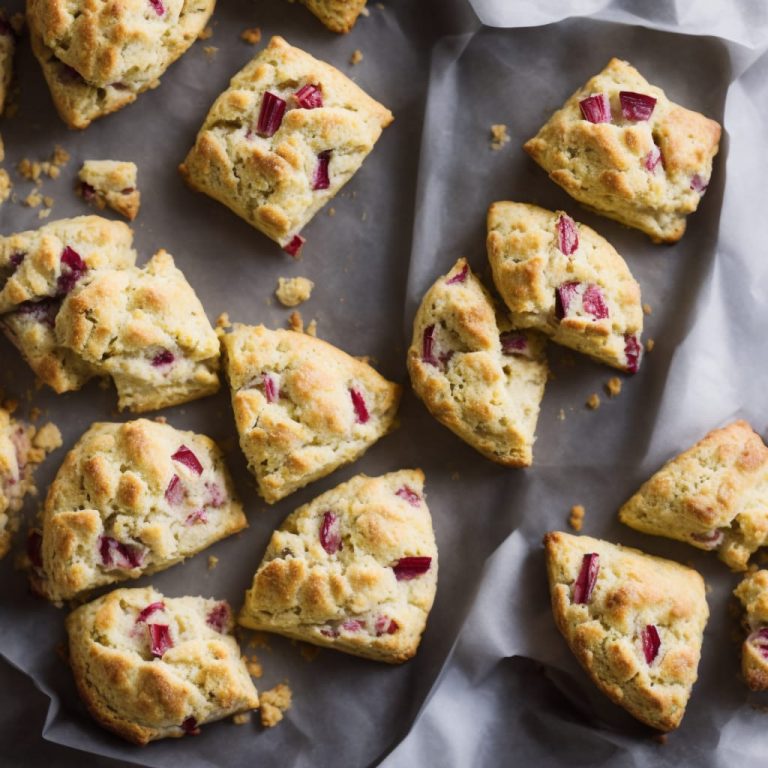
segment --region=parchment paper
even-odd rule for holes
[[[223,439],[252,527],[185,563],[146,580],[168,595],[199,594],[228,598],[238,608],[273,528],[294,508],[359,472],[377,474],[408,466],[422,466],[442,560],[438,593],[419,655],[403,667],[393,668],[327,651],[308,663],[293,643],[274,636],[268,649],[254,649],[265,667],[260,689],[288,679],[296,701],[282,724],[270,731],[226,722],[205,727],[201,736],[133,748],[94,725],[76,695],[69,671],[54,652],[63,639],[63,612],[33,598],[8,558],[0,566],[0,653],[52,700],[42,736],[52,742],[144,766],[246,765],[263,761],[283,765],[494,765],[507,763],[724,766],[763,754],[764,717],[738,677],[737,621],[728,611],[729,593],[738,581],[716,557],[667,540],[637,534],[616,522],[616,509],[660,464],[716,426],[742,415],[765,435],[763,335],[768,317],[768,278],[763,241],[768,32],[765,12],[754,3],[575,3],[535,2],[474,2],[481,20],[504,29],[481,28],[465,3],[376,3],[349,37],[331,36],[299,5],[220,0],[212,44],[220,49],[210,62],[199,44],[165,74],[161,87],[79,135],[67,131],[54,114],[38,68],[26,49],[21,56],[22,110],[2,127],[10,166],[22,157],[45,157],[57,141],[74,153],[62,179],[44,188],[57,199],[52,219],[87,212],[69,189],[80,160],[87,157],[136,160],[143,197],[135,234],[142,261],[160,246],[174,254],[212,319],[225,310],[233,320],[283,326],[289,313],[270,298],[279,276],[306,275],[318,284],[310,302],[300,308],[306,320],[317,317],[319,335],[352,353],[372,355],[382,373],[406,385],[399,430],[372,448],[364,458],[269,508],[259,501],[238,449],[227,393],[164,412],[171,424]],[[656,346],[618,398],[588,412],[583,402],[615,372],[550,345],[554,376],[544,398],[533,469],[516,472],[489,463],[435,422],[409,391],[404,361],[414,311],[426,287],[462,254],[488,279],[484,242],[486,205],[504,198],[563,208],[607,237],[626,258],[653,310],[645,325]],[[175,171],[213,99],[255,51],[237,38],[242,28],[257,25],[336,64],[395,112],[396,120],[343,194],[308,227],[304,258],[297,264],[223,207],[186,189]],[[699,679],[681,729],[663,745],[596,691],[570,655],[551,618],[540,540],[546,529],[565,528],[568,511],[577,502],[588,509],[584,532],[695,565],[713,587]],[[724,122],[726,130],[711,185],[681,244],[655,247],[643,235],[586,212],[550,181],[519,149],[556,107],[614,54],[629,60],[673,99]],[[37,474],[43,492],[65,452],[92,421],[114,418],[115,393],[94,386],[63,396],[34,391],[33,376],[4,340],[0,344],[0,386],[42,408],[63,430],[66,444]],[[0,211],[3,233],[37,225],[36,214],[8,202]],[[489,125],[506,122],[513,141],[497,153],[489,149]],[[346,63],[355,47],[366,56],[355,68]],[[207,555],[219,556],[219,565],[209,572]],[[692,35],[665,32],[679,23]]]

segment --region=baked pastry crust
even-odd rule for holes
[[[158,86],[160,77],[172,63],[188,50],[205,27],[214,9],[215,0],[122,0],[119,4],[95,3],[85,0],[28,0],[27,16],[33,52],[41,65],[56,108],[63,120],[72,128],[84,129],[94,120],[130,104],[144,91]]]
[[[290,45],[280,37],[273,37],[267,47],[233,77],[228,88],[213,104],[197,137],[196,142],[179,169],[188,184],[222,203],[283,247],[288,245],[323,205],[331,199],[359,168],[386,126],[393,120],[391,113],[335,68]],[[266,91],[286,102],[286,109],[278,128],[271,136],[258,135],[258,120]],[[303,108],[294,95],[307,85],[320,88],[322,106]],[[327,162],[327,186],[318,186],[316,180],[322,154]]]
[[[198,597],[167,598],[151,587],[140,589],[117,589],[73,611],[66,620],[70,662],[78,690],[92,716],[104,727],[130,741],[142,745],[158,739],[194,733],[201,725],[258,707],[258,696],[232,632],[231,610],[226,602]],[[149,626],[167,626],[172,645],[159,656],[153,654]],[[151,606],[156,607],[143,617]]]
[[[679,726],[696,679],[704,628],[709,615],[703,579],[696,571],[674,562],[589,537],[550,531],[544,540],[553,611],[556,624],[577,659],[601,691],[639,720],[662,731],[673,730]],[[599,568],[594,586],[586,602],[576,602],[574,590],[585,555],[598,554]],[[654,626],[660,642],[650,661],[644,646],[643,631]]]
[[[588,355],[601,362],[628,372],[636,372],[642,357],[641,337],[643,324],[640,288],[623,259],[607,241],[587,226],[574,222],[564,211],[552,212],[534,205],[512,202],[497,202],[489,206],[487,248],[495,285],[510,311],[511,323],[518,328],[532,328],[547,334],[553,341]],[[560,231],[566,231],[564,243]]]
[[[747,684],[752,690],[759,691],[768,690],[768,570],[758,570],[746,575],[734,591],[734,595],[740,600],[745,613],[743,623],[748,635],[742,644],[742,674]]]
[[[140,193],[137,187],[137,167],[134,163],[109,160],[85,160],[78,174],[79,183],[77,189],[82,198],[102,210],[108,206],[131,221],[137,216],[140,205]]]
[[[320,339],[293,331],[237,324],[222,340],[226,371],[232,391],[232,402],[242,450],[257,481],[260,494],[270,505],[306,485],[357,459],[375,442],[393,429],[401,392],[400,386],[388,381],[370,366]]]
[[[295,510],[273,534],[268,549],[255,575],[238,620],[242,626],[272,632],[379,661],[399,664],[415,655],[435,596],[438,574],[437,551],[431,518],[423,492],[424,476],[421,470],[403,470],[372,478],[361,474]],[[394,566],[407,557],[429,558],[419,574],[397,578]]]
[[[740,420],[709,433],[691,448],[669,461],[642,486],[620,509],[619,517],[622,522],[639,531],[683,541],[700,549],[718,551],[718,556],[734,570],[745,571],[751,554],[768,542],[768,448],[747,422]]]
[[[346,35],[353,27],[357,19],[365,7],[367,0],[300,0],[330,31]]]
[[[628,62],[613,58],[604,70],[576,91],[523,148],[568,194],[595,211],[648,234],[654,242],[677,242],[684,234],[687,215],[695,211],[710,179],[713,159],[718,152],[721,128],[717,122],[671,102],[661,89],[648,83]],[[639,93],[657,100],[648,120],[633,120],[623,117],[619,92]],[[611,121],[593,123],[584,118],[579,102],[595,94],[605,94],[611,104]]]
[[[509,322],[497,312],[491,296],[471,270],[465,259],[460,258],[448,273],[438,278],[425,295],[415,317],[412,342],[408,352],[407,364],[413,388],[435,418],[490,460],[509,466],[529,466],[532,462],[532,451],[539,408],[548,374],[543,338],[534,332],[515,332]]]
[[[141,419],[124,423],[94,423],[67,455],[47,493],[42,520],[42,565],[30,573],[35,590],[54,602],[70,599],[96,587],[166,569],[223,538],[248,526],[220,449],[208,436],[177,430],[167,424]]]

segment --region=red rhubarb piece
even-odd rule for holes
[[[283,247],[284,251],[293,257],[297,258],[302,248],[306,241],[307,240],[298,234],[293,237],[291,241]]]
[[[359,631],[363,628],[363,624],[357,620],[352,619],[346,620],[341,624],[342,629],[351,632],[355,632]]]
[[[425,363],[436,367],[440,367],[440,363],[434,354],[434,338],[435,326],[431,325],[426,327],[423,333],[422,348],[422,358]]]
[[[589,600],[597,579],[599,570],[599,555],[596,553],[584,554],[580,571],[573,588],[573,603],[578,604],[586,604]]]
[[[198,524],[205,524],[209,521],[205,509],[199,509],[189,514],[185,520],[185,525],[190,526]]]
[[[274,378],[268,374],[264,373],[262,377],[264,392],[265,397],[268,403],[275,403],[279,398],[279,390]]]
[[[186,493],[183,485],[178,475],[174,474],[169,483],[165,491],[164,495],[169,504],[174,505],[178,505],[184,500]]]
[[[153,367],[163,367],[171,365],[175,360],[174,354],[168,350],[162,350],[153,357],[151,363]]]
[[[457,273],[451,277],[446,280],[446,285],[456,284],[465,282],[468,274],[469,268],[468,264],[465,263],[461,270]]]
[[[165,609],[165,604],[161,600],[147,605],[138,615],[135,623],[146,622],[147,618],[154,613]]]
[[[649,95],[627,91],[620,91],[619,98],[623,117],[628,120],[635,121],[647,121],[651,116],[654,110],[657,99]]]
[[[578,232],[574,220],[565,214],[563,214],[557,219],[558,247],[561,252],[568,256],[572,255],[577,249],[579,244]]]
[[[523,332],[515,331],[505,331],[500,334],[500,341],[503,355],[515,355],[530,356],[530,351],[527,337]]]
[[[323,107],[322,90],[316,85],[307,84],[298,90],[293,96],[301,108],[308,109],[313,109]]]
[[[399,628],[399,626],[395,620],[391,619],[387,616],[382,615],[377,618],[375,624],[375,631],[377,637],[387,634],[395,634]]]
[[[699,174],[695,174],[691,179],[690,186],[691,189],[703,195],[708,187],[708,181],[704,180]]]
[[[194,736],[199,735],[200,731],[196,718],[191,716],[182,721],[181,727],[185,734]]]
[[[691,534],[691,538],[695,541],[704,545],[706,549],[715,549],[721,544],[724,538],[724,532],[718,529],[713,530],[713,531],[705,533],[695,533]]]
[[[768,627],[764,627],[757,630],[750,635],[748,639],[748,642],[756,647],[764,658],[768,659]]]
[[[164,624],[147,624],[147,626],[150,638],[151,650],[153,656],[160,658],[164,655],[164,653],[173,647],[173,642],[170,633],[169,626]]]
[[[165,8],[162,0],[149,0],[150,5],[151,5],[159,17],[165,15]]]
[[[206,482],[205,486],[208,496],[206,503],[207,506],[215,508],[220,508],[227,502],[227,496],[222,486],[214,482]]]
[[[143,552],[138,547],[120,542],[112,537],[102,536],[99,542],[99,551],[103,565],[123,569],[130,569],[138,567],[143,563]]]
[[[57,292],[59,296],[68,294],[74,287],[87,270],[87,266],[78,253],[69,246],[66,246],[61,255],[61,273],[58,278],[57,283]]]
[[[324,514],[319,533],[319,537],[321,545],[328,554],[332,555],[343,548],[339,518],[332,512],[327,510]]]
[[[406,501],[412,506],[419,507],[421,502],[419,494],[408,486],[403,486],[396,491],[395,494]]]
[[[423,556],[413,556],[402,558],[392,567],[397,580],[410,580],[426,573],[431,568],[431,557]]]
[[[562,284],[556,290],[556,303],[555,311],[557,319],[562,319],[569,314],[570,306],[573,300],[577,295],[580,283],[574,281]]]
[[[644,163],[646,170],[653,173],[658,165],[662,162],[661,150],[655,144],[646,157]]]
[[[321,190],[328,189],[330,185],[329,174],[329,165],[331,154],[331,150],[326,150],[319,153],[317,157],[317,163],[314,174],[312,188],[314,190]]]
[[[603,319],[609,317],[609,311],[604,299],[603,293],[597,285],[591,284],[587,284],[584,290],[582,299],[584,312],[591,315],[596,319]]]
[[[630,373],[637,373],[642,355],[642,348],[636,334],[625,334],[625,342],[626,370]]]
[[[194,453],[194,452],[185,445],[181,445],[177,451],[171,456],[171,459],[186,466],[197,475],[203,474],[203,467]]]
[[[256,128],[257,133],[264,137],[270,137],[274,135],[281,125],[286,108],[286,101],[268,91],[266,91],[263,96]]]
[[[231,611],[227,602],[222,601],[212,608],[206,617],[206,623],[216,631],[223,634],[230,620]]]
[[[648,664],[651,664],[657,656],[660,648],[661,642],[659,634],[655,625],[647,625],[641,634],[642,645],[645,658]]]
[[[596,93],[580,101],[579,104],[584,119],[592,123],[607,123],[611,122],[611,112],[610,103],[608,97],[605,93]]]
[[[356,417],[357,423],[364,424],[369,420],[370,416],[363,394],[358,390],[350,387],[349,391]]]

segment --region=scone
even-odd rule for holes
[[[305,240],[298,234],[313,216],[352,177],[372,149],[383,129],[393,120],[391,113],[335,68],[286,43],[281,37],[273,37],[268,46],[231,79],[230,87],[214,103],[180,171],[191,186],[221,202],[295,256]]]
[[[117,589],[73,611],[66,620],[69,643],[69,659],[79,693],[92,716],[104,727],[130,741],[142,745],[154,740],[199,733],[199,726],[259,707],[258,696],[232,632],[233,626],[230,607],[226,602],[200,597],[166,597],[150,587],[141,589]]]
[[[643,322],[640,289],[624,260],[608,242],[587,226],[577,223],[563,211],[553,212],[529,204],[510,202],[497,202],[489,206],[487,248],[495,284],[510,311],[513,327],[532,328],[547,334],[553,341],[588,355],[601,362],[629,373],[637,373],[642,357],[641,337]]]
[[[524,148],[552,179],[574,198],[597,212],[648,234],[654,242],[677,242],[684,234],[687,215],[695,211],[709,183],[713,158],[718,152],[721,128],[717,122],[671,102],[660,88],[651,85],[627,62],[613,58],[605,69],[573,94],[540,130],[537,136],[525,143]]]
[[[513,330],[509,322],[496,312],[491,296],[471,270],[465,259],[460,258],[447,275],[439,277],[425,295],[414,320],[413,340],[408,351],[407,363],[413,388],[435,418],[490,460],[509,466],[529,466],[532,462],[532,450],[540,405],[548,373],[542,338],[536,333]]]
[[[768,570],[758,570],[746,576],[734,591],[734,595],[740,600],[745,613],[743,622],[748,635],[742,645],[742,674],[747,684],[752,690],[761,691],[768,689]]]
[[[736,421],[723,428],[712,431],[691,448],[671,460],[647,481],[620,509],[619,517],[622,522],[637,530],[682,541],[704,550],[717,550],[720,558],[734,570],[745,571],[751,554],[768,542],[768,449],[746,421]]]
[[[16,45],[16,38],[14,29],[8,19],[7,13],[3,10],[0,10],[0,114],[3,114],[13,75],[13,61]]]
[[[317,338],[293,331],[268,329],[263,326],[251,327],[237,324],[222,340],[226,372],[231,387],[233,408],[242,450],[257,481],[260,494],[270,505],[304,486],[359,458],[373,443],[393,429],[401,392],[399,385],[388,381],[369,365]]]
[[[81,281],[66,298],[56,318],[55,329],[58,342],[101,373],[111,376],[117,388],[119,408],[139,413],[179,404],[215,393],[219,388],[219,341],[195,292],[175,265],[171,255],[161,249],[143,268],[99,271]]]
[[[131,104],[142,91],[159,86],[159,76],[192,45],[206,25],[214,9],[215,0],[122,0],[119,4],[76,0],[28,0],[27,15],[32,49],[41,66],[55,105],[62,119],[72,128],[84,129],[94,120]]]
[[[273,534],[268,549],[255,575],[237,622],[246,627],[267,631],[379,661],[401,663],[415,655],[435,596],[437,581],[437,551],[430,514],[423,493],[424,474],[419,470],[403,470],[375,478],[359,475],[294,511]]]
[[[330,31],[343,34],[348,33],[353,27],[358,17],[366,6],[366,0],[300,0]]]
[[[599,689],[638,720],[662,731],[671,731],[679,726],[696,679],[704,628],[709,615],[703,579],[696,571],[674,562],[589,537],[550,531],[544,540],[553,611],[556,624],[572,651]]]
[[[30,576],[36,591],[56,603],[103,585],[166,569],[225,537],[244,529],[247,524],[220,449],[208,436],[177,430],[167,424],[142,419],[125,423],[94,423],[69,452],[48,491],[42,518],[42,561]]]
[[[136,163],[107,160],[85,160],[79,172],[77,190],[84,200],[102,210],[107,206],[130,220],[134,220],[140,208],[140,193],[137,187],[137,168]]]

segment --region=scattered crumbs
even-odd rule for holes
[[[491,141],[490,145],[492,150],[499,150],[511,140],[507,132],[507,126],[504,124],[492,124],[490,129],[491,135]]]
[[[0,202],[7,200],[11,193],[12,189],[12,184],[9,175],[5,169],[0,169]]]
[[[58,427],[50,421],[42,426],[35,434],[32,442],[34,447],[42,449],[46,452],[50,452],[60,447],[63,443],[62,435]]]
[[[613,377],[605,384],[605,390],[608,395],[612,398],[617,396],[621,393],[622,387],[622,381],[617,377]]]
[[[646,352],[650,353],[651,352],[652,352],[655,346],[655,342],[654,339],[650,338],[646,340],[645,348]]]
[[[251,721],[251,713],[249,712],[235,714],[232,718],[232,720],[235,725],[245,725]]]
[[[42,162],[41,167],[42,171],[48,175],[52,179],[57,179],[60,175],[60,167],[52,163],[48,162]]]
[[[42,199],[43,199],[43,204],[48,208],[52,208],[54,204],[54,200],[55,199],[50,196],[46,195],[44,195]]]
[[[356,49],[351,55],[349,62],[352,65],[356,65],[362,61],[364,57],[362,52],[360,49]]]
[[[301,276],[293,278],[278,277],[278,286],[275,293],[279,301],[286,307],[294,307],[308,300],[314,287],[314,283],[307,278]]]
[[[41,409],[36,406],[31,408],[30,412],[29,417],[31,421],[35,422],[39,419],[42,414]]]
[[[215,556],[211,555],[208,558],[208,570],[213,570],[217,565],[219,561],[219,558]]]
[[[47,218],[50,216],[52,208],[42,208],[38,213],[38,219],[42,220]]]
[[[207,59],[210,61],[214,59],[218,51],[218,48],[214,46],[203,46],[203,52]]]
[[[330,207],[328,210],[328,215],[332,217],[335,216],[336,212],[335,208],[334,207]]]
[[[457,471],[455,471],[451,473],[451,480],[456,481],[460,480],[460,473]]]
[[[651,305],[647,303],[643,303],[642,308],[644,314],[647,315],[651,315],[653,310],[652,309]]]
[[[240,36],[243,41],[249,44],[253,45],[258,44],[261,40],[262,35],[260,27],[254,27],[246,29],[242,32]]]
[[[42,202],[42,196],[37,192],[30,192],[24,200],[22,201],[25,206],[33,208],[40,206]]]
[[[230,328],[232,325],[229,316],[227,312],[222,312],[219,316],[216,321],[216,327],[224,329]]]
[[[283,718],[283,713],[290,708],[292,701],[292,693],[290,688],[285,684],[282,683],[269,690],[261,693],[259,697],[261,722],[263,726],[271,728],[278,724]]]
[[[41,163],[33,161],[28,158],[23,158],[17,165],[17,171],[23,178],[29,181],[37,181],[39,178],[42,171]]]
[[[320,653],[321,649],[317,646],[306,643],[299,643],[301,656],[307,662],[313,662],[317,657]]]
[[[299,333],[304,333],[304,325],[302,316],[299,311],[293,311],[289,317],[289,321],[288,323],[289,329]]]
[[[317,319],[312,319],[306,328],[306,334],[313,337],[317,337]]]
[[[601,401],[598,393],[592,393],[586,401],[586,405],[589,409],[594,410],[598,409],[600,407]]]
[[[576,531],[581,531],[585,514],[585,509],[583,505],[572,505],[568,522],[571,528]]]
[[[56,166],[61,167],[65,165],[69,162],[70,158],[70,154],[60,145],[55,145],[54,151],[52,155],[51,162]]]
[[[198,34],[198,39],[202,40],[206,40],[210,39],[213,35],[213,29],[209,24]]]
[[[558,420],[563,421],[565,420],[566,416],[564,409],[561,408],[559,411],[558,416],[557,415]]]
[[[267,634],[262,632],[252,632],[248,640],[247,645],[250,647],[259,648],[263,648],[267,650],[271,650],[269,642],[269,638]]]
[[[257,656],[254,654],[249,657],[244,657],[247,670],[252,677],[260,678],[263,673],[263,668]]]

